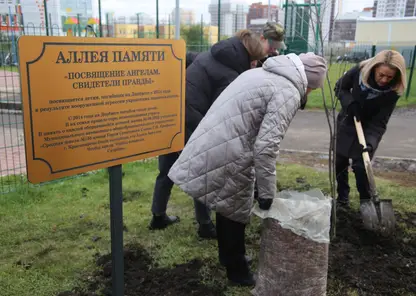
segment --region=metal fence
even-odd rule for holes
[[[17,40],[20,35],[47,35],[44,27],[35,27],[30,25],[16,29],[15,26],[9,30],[2,30],[0,34],[0,150],[0,195],[9,192],[23,185],[28,187],[25,175],[26,171],[26,165],[24,147],[24,139],[20,83],[18,70],[17,47]],[[395,49],[402,53],[409,68],[409,86],[411,86],[416,53],[416,46],[411,44],[381,45],[358,44],[352,43],[332,43],[326,45],[324,52],[326,57],[331,64],[338,63],[355,63],[372,56],[383,49]],[[75,26],[63,28],[53,25],[49,27],[48,35],[63,36],[69,35],[94,37],[101,35],[96,33],[97,26],[89,26],[82,28]],[[150,31],[145,34],[136,34],[140,31],[124,32],[107,32],[104,25],[103,37],[128,37],[132,38],[155,37],[154,31]],[[187,50],[200,52],[209,50],[211,44],[207,35],[201,35],[196,42],[187,44]],[[174,38],[174,34],[164,34],[162,30],[159,34],[159,38]],[[410,87],[406,96],[416,97],[416,93]]]

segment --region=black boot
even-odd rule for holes
[[[154,214],[149,226],[149,229],[152,230],[157,230],[164,229],[167,227],[180,221],[179,217],[177,216],[167,216],[166,214],[160,215],[156,215]]]
[[[350,208],[350,204],[348,199],[342,199],[338,198],[336,204],[337,209],[344,210],[349,210]]]
[[[200,238],[205,239],[216,239],[217,237],[216,229],[215,225],[211,222],[207,224],[201,224],[199,225],[198,234]]]
[[[252,259],[250,256],[246,255],[245,256],[245,260],[246,260],[248,265],[251,265],[253,260]],[[225,267],[226,265],[225,260],[221,258],[220,259],[220,264]]]
[[[252,273],[250,272],[244,274],[240,273],[234,273],[228,274],[227,272],[227,277],[231,286],[239,286],[250,287],[255,286],[256,282]]]
[[[249,265],[247,261],[246,256],[233,256],[233,258],[229,258],[226,268],[227,272],[227,276],[230,285],[244,286],[247,287],[255,286],[255,280],[253,275],[250,270]]]

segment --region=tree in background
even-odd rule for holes
[[[201,25],[191,25],[189,26],[185,26],[181,27],[181,36],[185,41],[187,45],[188,50],[194,51],[198,51],[199,52],[208,50],[209,46],[210,46],[207,38],[203,32]]]

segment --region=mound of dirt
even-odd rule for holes
[[[149,255],[141,246],[135,245],[125,246],[124,256],[125,272],[125,295],[134,296],[169,296],[199,295],[218,296],[222,295],[221,290],[208,287],[202,284],[202,279],[199,271],[203,264],[196,259],[185,264],[178,265],[171,269],[159,268],[155,268]],[[56,296],[95,296],[100,295],[111,296],[111,275],[112,271],[111,260],[111,253],[97,258],[97,264],[99,271],[92,276],[88,277],[89,284],[85,290],[77,289],[60,293]]]
[[[329,270],[328,275],[330,281],[335,280],[341,282],[347,287],[358,290],[361,295],[410,295],[408,293],[416,293],[416,236],[414,230],[416,230],[416,215],[413,213],[408,213],[406,218],[397,215],[398,224],[395,237],[384,237],[363,229],[362,223],[359,213],[351,211],[340,210],[337,217],[338,221],[337,226],[337,237],[331,243],[330,247]],[[405,224],[408,230],[407,232],[403,231],[399,224]]]
[[[397,214],[397,230],[394,237],[384,237],[363,229],[359,212],[340,210],[337,217],[337,237],[330,244],[329,260],[328,283],[331,290],[336,286],[337,290],[334,295],[348,295],[347,289],[358,290],[360,296],[403,295],[416,295],[416,213],[407,213],[405,218]],[[124,255],[125,265],[125,295],[134,296],[186,296],[191,295],[222,296],[227,287],[220,285],[213,287],[209,287],[203,284],[200,270],[203,265],[201,261],[194,260],[184,264],[178,265],[171,269],[157,268],[149,255],[140,245],[130,245],[125,247]],[[85,277],[86,289],[76,289],[58,294],[57,296],[84,296],[111,295],[111,254],[97,257],[98,271],[92,275]],[[247,238],[247,243],[255,248],[259,245],[259,235],[254,235]],[[208,266],[214,276],[220,266],[212,267]],[[344,290],[339,291],[337,283],[341,283]],[[407,230],[403,230],[402,226],[406,226]]]

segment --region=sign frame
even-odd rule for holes
[[[60,178],[83,173],[94,170],[110,167],[117,165],[173,152],[180,151],[183,147],[184,140],[185,86],[185,44],[183,40],[164,40],[136,39],[112,38],[93,38],[63,37],[23,36],[18,39],[19,53],[19,59],[21,56],[21,46],[29,39],[37,39],[50,40],[42,44],[43,48],[40,54],[36,59],[27,62],[19,63],[21,77],[22,101],[23,104],[25,139],[29,144],[26,150],[26,160],[28,181],[35,184],[45,182]],[[117,47],[148,47],[163,48],[179,61],[180,65],[180,72],[178,76],[180,77],[179,103],[178,128],[176,134],[172,135],[171,141],[163,147],[159,146],[153,148],[119,156],[113,158],[108,156],[104,159],[71,167],[59,168],[55,168],[54,163],[42,156],[39,156],[40,150],[36,145],[35,141],[38,130],[34,130],[34,126],[37,122],[33,117],[39,109],[33,104],[34,98],[32,91],[33,85],[31,81],[31,66],[41,60],[49,47],[62,47],[64,46],[89,46],[94,47],[98,46]],[[50,171],[50,176],[40,178],[38,165],[33,164],[37,161],[46,163]],[[176,52],[178,47],[180,48],[179,58]],[[26,51],[33,52],[33,48],[29,50]],[[121,86],[120,91],[125,88]],[[34,170],[36,175],[32,174]]]

